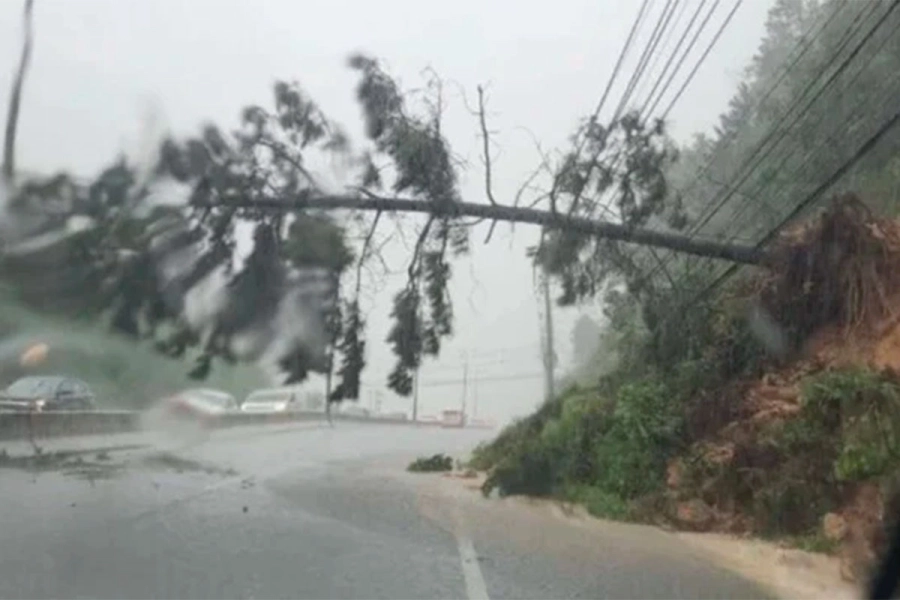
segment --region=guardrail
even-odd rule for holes
[[[37,439],[66,436],[104,435],[139,431],[143,429],[143,411],[98,410],[90,411],[0,412],[0,441],[5,440]],[[326,422],[326,415],[322,413],[291,411],[276,413],[226,413],[203,421],[204,426],[214,429],[256,425],[270,425],[317,421]],[[333,414],[331,418],[335,421],[376,424],[433,427],[442,427],[442,422],[414,422],[407,419],[370,417],[340,414]]]

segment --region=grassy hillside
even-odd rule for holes
[[[201,383],[188,379],[189,362],[170,359],[160,355],[150,348],[104,331],[96,324],[80,323],[39,315],[4,296],[0,296],[0,385],[6,385],[16,378],[28,374],[64,374],[78,377],[89,383],[95,391],[99,405],[105,407],[138,408],[180,388],[200,385],[227,390],[240,399],[253,389],[267,386],[259,369],[248,365],[232,366],[216,364],[208,380]],[[50,351],[44,363],[34,368],[23,368],[17,363],[21,352],[30,345],[39,342],[49,344]]]

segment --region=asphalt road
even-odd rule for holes
[[[765,592],[687,549],[673,536],[652,528],[600,522],[588,525],[555,516],[548,508],[518,501],[484,499],[457,480],[403,472],[414,456],[441,451],[462,454],[490,432],[341,423],[333,429],[313,425],[234,429],[203,436],[183,432],[176,437],[151,434],[47,442],[45,464],[23,463],[14,457],[29,451],[21,444],[6,445],[11,457],[0,471],[0,598],[738,598],[765,597]],[[59,465],[52,450],[73,450]]]

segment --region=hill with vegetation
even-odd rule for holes
[[[900,225],[895,219],[900,189],[896,103],[900,58],[897,14],[889,4],[778,0],[771,9],[764,39],[713,135],[701,135],[679,150],[680,158],[667,169],[668,194],[683,204],[689,235],[720,240],[742,239],[768,250],[762,270],[645,248],[628,252],[615,245],[585,258],[562,239],[545,256],[545,267],[564,283],[561,302],[570,304],[596,293],[584,273],[603,272],[604,317],[592,381],[579,380],[532,415],[514,423],[474,454],[473,466],[489,472],[482,491],[555,497],[583,503],[597,516],[778,538],[811,549],[840,552],[847,579],[860,579],[885,544],[884,529],[897,495],[900,423],[900,285]]]

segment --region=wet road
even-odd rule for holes
[[[0,469],[0,598],[746,598],[763,596],[761,590],[690,552],[676,538],[655,529],[603,522],[587,524],[561,518],[547,508],[520,501],[485,500],[458,481],[437,476],[405,474],[403,468],[414,456],[441,451],[460,455],[491,434],[487,432],[340,423],[333,429],[311,425],[226,430],[204,438],[175,438],[148,434],[48,444],[47,452],[63,448],[83,451],[67,457],[62,473],[58,465],[23,465]],[[118,447],[100,453],[90,447],[105,444]],[[13,454],[25,448],[6,445]]]

